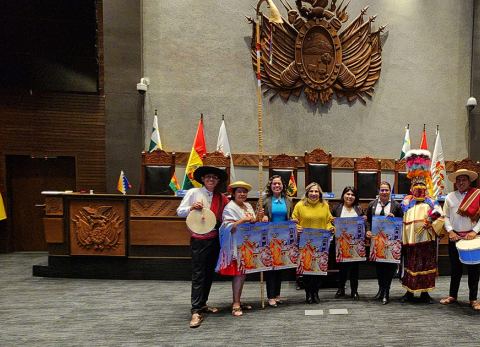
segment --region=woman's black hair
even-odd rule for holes
[[[343,191],[341,195],[341,199],[340,199],[342,204],[344,204],[344,195],[349,191],[350,191],[354,194],[355,198],[354,203],[353,201],[353,206],[355,206],[359,204],[359,198],[357,190],[352,186],[346,186]]]
[[[287,186],[283,179],[280,175],[274,175],[270,177],[268,182],[265,188],[266,195],[269,197],[273,196],[273,192],[271,188],[271,185],[274,179],[278,178],[281,180],[283,187],[281,194],[282,198],[286,196],[286,192]]]

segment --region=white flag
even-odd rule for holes
[[[409,151],[410,151],[411,144],[410,140],[409,129],[408,127],[405,127],[405,135],[401,151],[400,160],[404,158],[406,153]]]
[[[158,119],[156,114],[154,117],[151,138],[149,147],[148,152],[152,152],[156,149],[163,149],[162,146],[158,125]]]
[[[432,178],[433,188],[433,198],[436,199],[441,195],[447,194],[445,183],[446,173],[444,155],[439,131],[437,130],[435,145],[430,169]]]
[[[225,123],[223,119],[222,122],[219,132],[217,143],[217,151],[218,151],[222,152],[225,156],[229,156],[230,158],[230,181],[232,182],[236,181],[234,168],[232,154],[231,156],[231,151],[227,133]]]

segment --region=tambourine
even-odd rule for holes
[[[204,209],[193,210],[189,213],[186,219],[186,224],[189,230],[194,233],[199,234],[205,234],[213,230],[216,224],[216,217],[214,213],[209,209],[203,208]]]

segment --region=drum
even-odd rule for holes
[[[189,230],[194,233],[199,234],[205,234],[213,230],[216,224],[216,217],[214,213],[209,209],[204,208],[200,210],[192,210],[189,214],[186,219],[186,223]]]
[[[459,255],[460,261],[465,264],[469,265],[480,264],[480,238],[478,237],[471,240],[461,240],[456,243],[456,245]]]

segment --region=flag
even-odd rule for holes
[[[296,196],[297,192],[297,188],[294,176],[292,170],[289,180],[288,185],[286,191],[288,196],[291,197]]]
[[[410,141],[409,126],[405,127],[405,134],[403,143],[400,156],[400,160],[404,158],[406,153],[411,149],[411,143]]]
[[[150,153],[156,149],[163,149],[162,146],[158,125],[158,121],[157,114],[154,115],[153,126],[150,141],[148,152],[150,152]],[[155,112],[156,113],[156,109]]]
[[[437,131],[434,150],[430,169],[433,183],[433,193],[432,198],[437,199],[441,195],[446,194],[446,188],[445,184],[446,170],[443,149],[439,129]]]
[[[180,186],[177,180],[175,173],[174,174],[170,181],[169,186],[172,190],[172,191],[177,192],[179,189],[180,191]]]
[[[420,149],[424,150],[428,150],[428,145],[426,133],[425,125],[424,125],[420,147]]]
[[[283,20],[279,11],[275,4],[274,4],[272,0],[267,0],[268,6],[270,8],[269,21],[272,22],[280,24],[284,23],[283,22]]]
[[[233,160],[229,143],[228,137],[224,120],[222,120],[222,121],[219,132],[217,143],[217,150],[225,155],[230,157],[230,181],[234,182],[236,180],[234,168]]]
[[[121,192],[121,193],[125,195],[128,189],[132,188],[132,187],[124,173],[123,170],[122,170],[119,177],[117,186],[117,190]]]
[[[157,110],[155,110],[155,113],[153,123],[152,132],[150,140],[150,143],[148,152],[152,152],[157,149],[163,150],[163,148],[160,136],[158,124]],[[175,172],[171,178],[169,185],[173,192],[177,192],[180,188]]]
[[[193,175],[194,171],[199,167],[203,165],[203,155],[206,154],[206,144],[204,134],[203,119],[203,115],[199,122],[193,145],[191,151],[187,164],[184,178],[182,186],[182,190],[187,190],[194,187],[201,187],[201,183],[194,180]]]
[[[3,220],[7,218],[5,207],[3,201],[3,199],[1,193],[0,194],[0,220]]]

